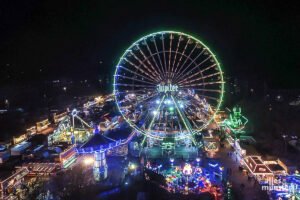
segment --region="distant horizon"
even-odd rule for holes
[[[72,1],[72,7],[66,2],[55,1],[45,2],[32,0],[15,4],[10,1],[6,1],[1,9],[1,27],[0,58],[1,84],[9,83],[35,81],[58,77],[75,78],[84,77],[94,79],[103,74],[112,75],[118,61],[125,49],[142,36],[157,30],[180,30],[197,37],[204,41],[215,53],[224,71],[224,75],[249,79],[255,78],[267,80],[268,84],[281,88],[300,88],[300,82],[298,77],[300,70],[298,62],[299,53],[298,42],[299,23],[297,23],[297,6],[294,6],[294,1],[284,2],[275,2],[262,1],[258,4],[254,2],[230,2],[226,1],[214,2],[197,2],[186,4],[181,7],[179,2],[161,3],[158,8],[155,3],[146,2],[130,3],[121,2],[116,4],[107,2],[94,4]]]

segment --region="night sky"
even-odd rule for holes
[[[299,76],[300,72],[299,59],[299,4],[294,1],[243,1],[196,1],[192,2],[180,1],[84,1],[69,0],[59,1],[7,0],[1,1],[0,14],[0,72],[1,84],[28,83],[32,81],[51,80],[61,78],[84,79],[95,78],[102,74],[112,74],[119,58],[127,47],[142,36],[158,30],[171,30],[182,31],[197,37],[210,47],[217,56],[226,75],[247,79],[255,79],[266,80],[271,87],[278,88],[300,88]]]

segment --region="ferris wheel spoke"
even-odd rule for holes
[[[152,80],[152,81],[156,82],[156,79],[151,75],[147,72],[142,69],[138,66],[130,61],[126,58],[123,59],[133,66],[138,70],[140,71],[151,78]]]
[[[164,77],[165,77],[165,73],[164,69],[160,56],[157,46],[156,41],[154,37],[155,36],[152,36],[152,40],[154,43],[157,55],[158,56],[161,67]]]
[[[122,77],[122,78],[136,81],[150,84],[151,85],[156,85],[156,84],[152,82],[153,83],[146,81],[142,80],[131,77],[126,76],[118,74],[119,75],[115,75],[118,77]]]
[[[202,73],[216,66],[218,64],[213,63],[215,64],[213,64],[206,68],[202,70],[201,69],[201,73]]]
[[[199,54],[192,60],[188,66],[183,69],[183,71],[178,75],[177,73],[177,76],[175,76],[175,80],[179,78],[190,66],[191,65],[197,60],[200,55],[202,55],[202,54],[204,51],[203,49],[200,53],[200,54]],[[183,67],[188,59],[190,59],[190,57],[194,51],[197,46],[199,49],[199,45],[197,44],[196,44],[192,51],[190,53],[187,58],[181,66],[181,67],[178,71],[179,74],[180,71]]]
[[[216,64],[212,64],[214,65],[211,65],[208,67],[202,70],[198,71],[197,72],[192,74],[192,75],[185,78],[184,80],[190,79],[198,75],[203,73],[203,72],[208,70],[209,69],[210,69],[215,66],[216,66]],[[181,80],[183,79],[179,80],[179,82],[178,83],[183,81]]]
[[[195,45],[187,57],[183,63],[183,65],[182,63],[179,69],[174,78],[176,79],[183,73],[181,71],[185,65],[188,60],[192,60],[191,57],[191,56],[196,48],[197,46],[197,44],[195,44]],[[184,68],[184,72],[186,69],[187,68]],[[193,62],[194,61],[190,62],[193,63]]]
[[[150,81],[154,81],[153,80],[147,77],[142,75],[143,74],[136,73],[136,72],[129,69],[123,66],[118,66],[123,69],[124,69],[124,70],[136,75],[137,76],[141,77]]]
[[[178,82],[178,85],[186,83],[191,83],[196,81],[203,80],[207,78],[213,77],[221,74],[221,72],[218,72],[211,74],[198,78],[190,80],[186,80],[189,78],[185,78],[185,79]]]
[[[177,69],[182,59],[183,55],[185,55],[185,52],[188,45],[190,41],[190,37],[187,41],[187,42],[182,53],[181,54],[181,55],[175,69],[174,73],[178,72],[177,71]],[[174,78],[174,75],[173,76]]]
[[[140,58],[138,58],[132,51],[130,52],[133,57],[140,63],[140,65],[144,66],[144,67],[149,73],[154,74],[154,72],[148,68],[148,67],[145,63],[140,60]],[[157,76],[155,77],[152,76],[152,78],[154,78],[158,83],[159,81],[159,80]],[[148,60],[147,58],[146,60]]]
[[[184,74],[182,75],[184,76],[178,77],[179,78],[175,81],[177,82],[185,77],[198,67],[199,67],[208,60],[212,57],[211,55],[209,56],[200,63],[198,64],[190,70]],[[209,67],[204,70],[201,70],[201,73],[212,67],[212,66]]]
[[[148,52],[149,50],[150,55],[152,59],[155,64],[155,66],[156,66],[158,70],[161,75],[160,76],[165,78],[164,75],[164,74],[161,70],[157,63],[155,58],[154,55],[149,47],[149,46],[146,40],[143,41],[145,42]]]
[[[168,77],[167,68],[166,62],[165,47],[164,40],[164,36],[165,35],[161,34],[162,45],[163,49],[164,64],[165,69],[166,77]]]
[[[180,43],[183,39],[181,35],[180,34],[178,41],[176,51],[174,56],[173,63],[171,69],[172,74],[173,74],[173,70],[175,63],[177,55],[178,50],[180,45]]]
[[[120,91],[116,90],[115,93],[115,95],[124,94],[128,94],[132,93],[139,94],[146,94],[146,91],[154,91],[152,90],[151,90],[147,89],[149,90],[145,89],[142,89],[138,90],[132,90]]]
[[[118,83],[113,84],[119,86],[123,86],[138,87],[144,87],[153,88],[157,88],[154,86],[144,85],[132,84]]]
[[[196,63],[196,61],[203,53],[205,50],[205,48],[203,48],[203,49],[190,63],[182,72],[181,74],[174,79],[176,79],[180,78],[180,75],[183,74],[190,66],[191,65],[194,63]],[[196,65],[198,64],[194,64]]]
[[[167,77],[170,77],[170,73],[171,71],[170,67],[171,63],[171,59],[172,45],[173,36],[171,33],[170,38],[170,42],[169,47],[170,45],[169,51],[169,55],[168,66],[168,70],[169,76]]]
[[[146,56],[142,50],[138,45],[137,47],[138,49],[143,56],[146,61],[151,67],[156,75],[157,75],[159,80],[162,80],[162,78],[160,74],[159,72],[158,74],[158,72],[154,67],[150,61]]]
[[[214,81],[210,82],[206,82],[200,83],[190,84],[186,84],[183,86],[191,86],[189,87],[200,86],[211,85],[218,84],[222,84],[225,82],[219,81]]]

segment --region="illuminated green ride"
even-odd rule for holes
[[[233,110],[233,114],[230,114],[228,118],[223,121],[222,125],[225,131],[229,134],[235,137],[239,137],[244,134],[245,134],[245,126],[248,122],[248,119],[244,116],[242,115],[240,107],[234,107]]]
[[[199,40],[194,37],[181,32],[169,31],[163,31],[150,34],[141,38],[132,44],[124,53],[117,64],[114,76],[114,82],[113,89],[117,105],[120,112],[128,123],[136,130],[137,134],[141,136],[141,145],[147,144],[148,147],[161,146],[166,149],[172,149],[176,146],[198,146],[198,141],[193,137],[211,123],[219,109],[222,101],[224,89],[223,73],[219,63],[210,49]]]

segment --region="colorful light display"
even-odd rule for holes
[[[13,137],[13,142],[14,144],[18,144],[26,140],[27,140],[27,135],[25,134],[23,134],[18,137]]]
[[[62,168],[66,168],[70,166],[71,164],[75,162],[77,158],[76,157],[76,152],[74,147],[72,145],[71,147],[67,149],[61,153],[60,153],[59,157],[61,165]]]
[[[40,132],[48,128],[49,125],[51,124],[48,119],[46,119],[40,122],[37,122],[36,125],[36,129],[39,133]]]
[[[171,166],[171,168],[164,168],[160,173],[166,178],[167,185],[165,189],[171,192],[187,194],[191,193],[198,194],[205,192],[209,192],[214,196],[216,200],[221,198],[224,188],[221,183],[216,181],[212,178],[213,176],[212,172],[210,172],[198,166],[193,166],[189,163],[184,163],[183,167],[179,166]],[[156,167],[152,167],[148,160],[146,167],[147,168],[155,172]],[[150,176],[146,176],[147,180],[151,180]]]
[[[92,129],[87,128],[87,129],[74,129],[71,123],[71,117],[68,115],[67,115],[59,122],[58,127],[52,134],[48,136],[48,145],[58,144],[61,143],[66,142],[70,144],[80,143],[84,143],[86,141],[93,135],[92,133]]]
[[[188,175],[192,174],[192,168],[190,164],[186,163],[183,169],[183,173],[186,175]]]

